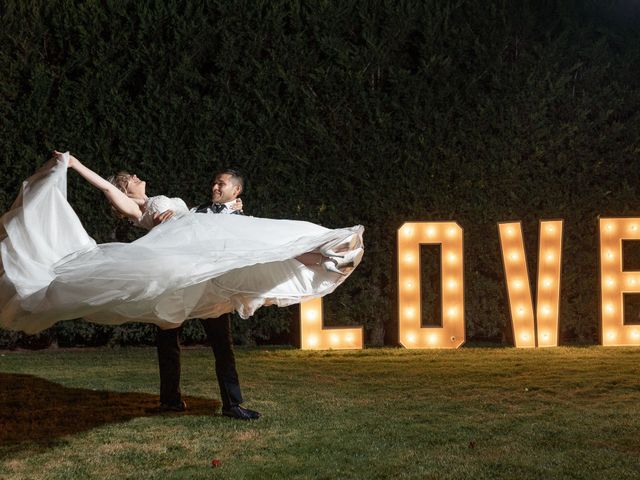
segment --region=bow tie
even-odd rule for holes
[[[227,205],[223,204],[217,204],[215,203],[210,206],[211,210],[215,213],[219,213],[225,209]]]

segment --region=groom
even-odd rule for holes
[[[231,314],[226,314],[218,318],[201,319],[208,341],[212,348],[215,359],[215,369],[222,401],[222,415],[237,419],[247,420],[256,419],[262,415],[258,412],[240,406],[243,401],[235,361],[231,332]],[[160,411],[184,411],[187,404],[181,399],[180,384],[180,359],[179,328],[167,330],[158,330],[157,346],[161,385],[160,384]],[[242,214],[239,196],[243,190],[245,180],[237,170],[227,169],[216,173],[211,188],[211,202],[200,205],[191,211],[201,214]],[[171,217],[173,212],[162,213],[157,219],[158,223]]]

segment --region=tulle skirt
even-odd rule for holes
[[[60,164],[38,180],[25,183],[14,205],[1,219],[0,242],[0,327],[35,334],[61,320],[80,318],[103,324],[119,324],[131,321],[152,323],[164,328],[174,328],[189,318],[213,318],[234,310],[245,319],[263,305],[286,306],[329,294],[348,277],[352,269],[346,269],[343,275],[326,271],[320,266],[306,266],[294,259],[301,254],[349,244],[349,248],[362,248],[363,226],[329,229],[307,222],[258,218],[246,216],[190,213],[157,226],[135,242],[97,244],[86,232],[66,198],[66,167]]]

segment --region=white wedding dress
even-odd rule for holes
[[[1,219],[0,238],[0,327],[34,334],[61,320],[80,318],[103,324],[119,324],[131,321],[152,323],[164,328],[174,328],[189,318],[213,318],[235,310],[245,319],[263,305],[286,306],[329,294],[354,270],[346,268],[345,275],[325,271],[321,266],[307,267],[293,258],[304,253],[349,244],[349,248],[362,248],[362,226],[331,230],[308,222],[259,218],[237,215],[190,213],[181,199],[158,196],[149,199],[138,225],[151,229],[149,233],[134,242],[97,244],[86,232],[66,198],[66,163],[59,163],[43,177],[32,182],[26,181],[14,205]],[[169,209],[177,211],[174,218],[153,228],[152,215]]]

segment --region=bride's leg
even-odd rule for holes
[[[325,256],[320,253],[314,252],[307,252],[295,258],[299,262],[306,266],[317,266],[321,265],[324,270],[329,271],[334,273],[343,274],[338,268],[336,260]]]
[[[307,252],[295,258],[298,261],[306,266],[312,266],[320,264],[328,258],[317,252]]]
[[[315,266],[320,265],[326,270],[331,272],[345,274],[339,269],[350,267],[356,267],[361,261],[364,251],[361,247],[355,248],[357,243],[357,236],[353,235],[344,242],[332,248],[320,248],[319,251],[308,252],[294,258],[306,266]]]

